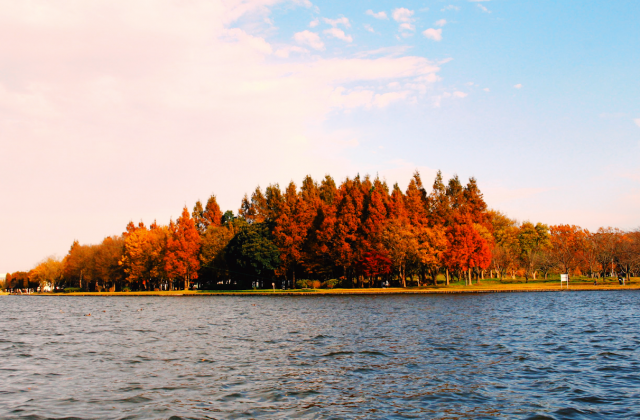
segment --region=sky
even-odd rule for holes
[[[239,0],[36,0],[26,1],[0,0],[0,272],[28,270],[49,255],[64,256],[73,242],[98,243],[106,236],[122,233],[128,221],[165,223],[178,217],[184,207],[215,194],[222,209],[238,210],[242,196],[259,186],[299,184],[307,173],[318,180],[328,173],[338,180],[370,173],[404,189],[416,169],[429,188],[438,169],[446,176],[476,177],[488,205],[520,221],[578,225],[593,230],[603,225],[633,230],[640,226],[640,1],[600,0],[531,1],[505,0],[387,1]]]

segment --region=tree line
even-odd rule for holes
[[[445,183],[439,171],[429,193],[423,185],[420,175],[417,171],[404,192],[396,183],[391,189],[382,179],[358,176],[346,179],[338,186],[329,175],[318,182],[307,175],[299,188],[292,182],[283,190],[275,183],[263,190],[258,186],[249,197],[246,193],[237,212],[222,212],[213,194],[204,205],[198,200],[190,213],[186,206],[177,220],[165,225],[130,222],[122,234],[106,237],[100,244],[82,245],[75,240],[64,259],[47,258],[30,271],[9,274],[5,286],[12,288],[74,288],[91,291],[151,290],[244,288],[351,287],[449,285],[450,281],[463,281],[467,286],[486,278],[524,277],[526,281],[557,272],[601,278],[617,275],[637,275],[640,268],[640,232],[605,228],[592,232],[573,225],[548,226],[542,223],[518,222],[497,211],[488,209],[476,180],[471,177],[464,186],[456,175]]]

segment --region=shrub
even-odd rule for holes
[[[122,292],[131,292],[131,289],[128,287],[124,287],[122,290]]]
[[[314,289],[317,289],[321,287],[322,284],[323,283],[317,280],[313,280],[311,283],[311,287]]]
[[[310,288],[311,286],[311,281],[309,280],[303,279],[299,279],[301,280],[297,280],[296,283],[297,288],[304,289]]]
[[[327,289],[332,289],[338,285],[340,281],[341,280],[335,279],[330,279],[324,282],[322,287],[329,288]]]
[[[63,292],[65,293],[69,293],[80,292],[82,291],[82,289],[78,287],[67,287],[69,288],[65,288]]]

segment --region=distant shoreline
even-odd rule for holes
[[[188,291],[181,290],[171,291],[107,292],[43,293],[37,293],[17,296],[49,296],[53,297],[66,296],[101,296],[105,297],[132,296],[168,296],[172,297],[205,296],[315,296],[364,295],[394,295],[417,294],[473,294],[496,293],[543,292],[593,291],[640,290],[640,284],[636,283],[624,286],[616,285],[592,285],[578,284],[570,286],[568,290],[564,286],[561,290],[559,285],[550,286],[533,283],[515,285],[511,284],[499,285],[482,285],[445,287],[381,288],[347,289],[316,289],[272,290]]]

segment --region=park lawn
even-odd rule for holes
[[[114,292],[83,292],[61,293],[45,293],[36,295],[63,296],[186,296],[209,295],[316,295],[393,294],[450,293],[507,292],[546,291],[557,291],[561,289],[559,280],[538,280],[526,282],[522,280],[510,280],[489,279],[476,282],[471,286],[465,286],[463,282],[451,283],[448,287],[439,282],[438,286],[430,286],[399,288],[345,288],[323,289],[302,289],[284,290],[278,289],[274,291],[269,289],[255,290],[204,290],[198,291],[192,290],[156,291]],[[625,286],[619,285],[617,280],[599,281],[595,286],[592,279],[577,279],[570,281],[569,290],[629,290],[640,289],[640,278],[633,278]]]

